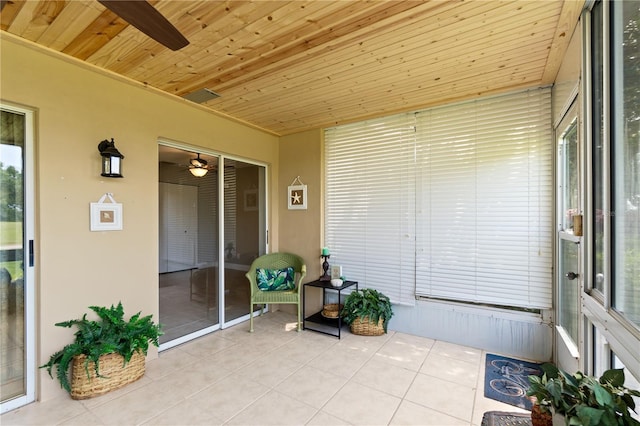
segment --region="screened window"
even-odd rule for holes
[[[640,27],[640,3],[635,1],[611,2],[612,14],[612,69],[613,97],[612,101],[613,159],[612,173],[613,185],[613,205],[615,213],[612,218],[614,235],[613,240],[613,269],[614,275],[613,298],[615,308],[636,326],[640,326],[640,54]]]
[[[639,25],[640,19],[640,3],[635,1],[596,1],[585,13],[585,69],[588,73],[585,80],[585,97],[589,114],[586,132],[590,137],[589,149],[592,171],[588,182],[591,186],[590,228],[594,230],[588,254],[594,265],[590,279],[586,284],[587,293],[583,298],[583,312],[619,359],[636,377],[640,377],[639,335],[640,331],[640,89]]]
[[[593,154],[592,165],[594,177],[592,198],[595,215],[595,220],[592,237],[594,249],[593,253],[594,277],[592,287],[601,293],[604,291],[605,263],[604,255],[605,223],[608,219],[606,213],[608,209],[605,203],[605,196],[606,184],[604,180],[604,170],[606,162],[605,156],[607,152],[605,148],[604,127],[604,66],[603,47],[604,43],[603,32],[603,3],[597,3],[591,13],[591,46],[590,55],[591,61],[590,65],[592,98],[591,103],[591,135],[593,147]]]
[[[395,303],[412,303],[416,296],[540,309],[551,307],[552,167],[549,89],[541,89],[485,99],[328,129],[325,134],[326,188],[325,243],[332,248],[332,262],[342,265],[345,276],[387,293]]]

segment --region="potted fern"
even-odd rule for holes
[[[640,422],[631,417],[631,411],[635,412],[635,403],[632,397],[640,397],[640,391],[627,388],[624,384],[625,380],[623,369],[611,369],[606,371],[598,378],[586,375],[580,372],[570,374],[559,369],[551,364],[547,363],[542,365],[543,376],[529,376],[530,386],[526,394],[534,399],[534,403],[540,411],[553,414],[553,424],[580,425],[596,426],[601,425],[631,425],[640,426]]]
[[[381,335],[387,332],[388,323],[393,315],[392,307],[389,297],[374,289],[366,288],[364,289],[351,292],[345,299],[341,315],[346,324],[350,325],[352,333],[362,335]]]
[[[68,391],[73,399],[84,399],[99,395],[123,386],[136,380],[144,375],[145,367],[145,358],[150,344],[159,345],[158,337],[162,335],[161,326],[154,323],[151,315],[141,316],[140,311],[125,321],[123,307],[121,301],[116,307],[89,306],[91,310],[98,316],[99,320],[88,320],[86,312],[81,318],[58,323],[54,325],[68,328],[77,327],[74,341],[52,355],[47,363],[39,368],[46,368],[53,379],[53,368],[56,367],[56,375],[62,388]]]

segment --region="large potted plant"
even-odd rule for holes
[[[381,335],[387,332],[388,322],[393,315],[392,306],[388,297],[374,289],[366,288],[364,289],[351,292],[345,299],[341,315],[345,323],[349,324],[353,333],[361,335]]]
[[[553,414],[554,425],[559,422],[569,425],[583,425],[587,426],[606,425],[631,425],[640,426],[640,422],[631,417],[631,412],[635,412],[635,404],[633,397],[640,397],[640,391],[627,388],[624,384],[624,371],[620,369],[611,369],[604,372],[600,378],[585,375],[580,372],[569,374],[548,363],[542,364],[543,376],[529,376],[530,386],[526,394],[534,399],[534,403],[539,411]]]
[[[58,323],[54,325],[68,328],[77,327],[74,341],[52,355],[47,363],[39,368],[46,368],[53,379],[52,369],[56,366],[56,375],[62,387],[69,392],[73,399],[84,399],[99,395],[123,386],[136,380],[143,376],[145,371],[145,358],[150,344],[159,345],[158,337],[162,335],[161,326],[154,323],[151,315],[141,316],[140,312],[125,320],[122,302],[115,307],[90,306],[91,310],[98,316],[98,320],[88,320],[86,312],[81,318]]]

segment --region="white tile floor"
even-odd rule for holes
[[[480,425],[484,411],[524,412],[515,407],[483,397],[483,384],[485,351],[392,331],[380,337],[363,337],[344,332],[341,339],[309,331],[295,332],[295,316],[276,311],[255,320],[255,333],[249,333],[247,322],[161,353],[158,359],[148,361],[145,376],[137,382],[102,396],[82,401],[75,401],[66,396],[41,403],[35,403],[1,415],[1,425],[318,425]]]

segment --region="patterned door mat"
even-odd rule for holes
[[[530,414],[502,412],[496,411],[484,412],[481,426],[531,426],[532,424]]]
[[[515,359],[487,353],[486,358],[484,392],[484,396],[505,403],[528,410],[532,409],[532,403],[526,395],[529,386],[528,375],[542,375],[540,364]]]

